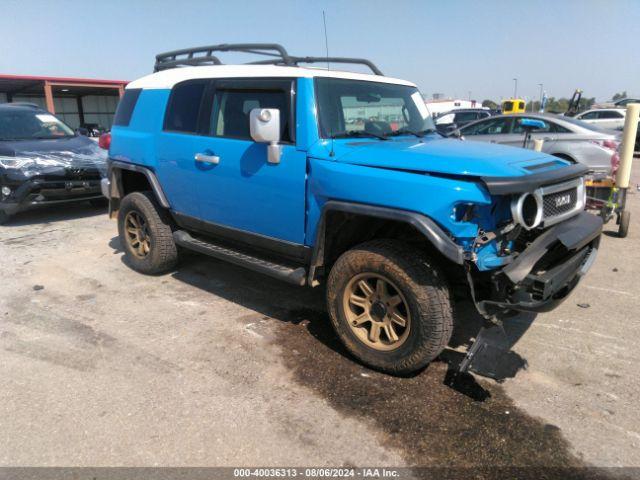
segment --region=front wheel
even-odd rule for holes
[[[438,356],[450,341],[453,325],[452,311],[448,287],[442,273],[428,258],[421,249],[399,241],[391,240],[377,240],[360,245],[342,255],[334,265],[329,276],[327,290],[327,304],[332,323],[338,335],[351,354],[368,366],[384,372],[396,375],[407,375],[422,368]]]
[[[7,223],[10,217],[5,211],[1,210],[0,211],[0,225]]]
[[[147,274],[159,274],[173,269],[177,263],[177,249],[172,236],[171,221],[168,214],[157,202],[151,192],[133,192],[123,198],[118,214],[118,222],[119,238],[125,252],[127,262],[134,270]]]

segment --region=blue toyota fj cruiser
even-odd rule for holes
[[[228,44],[170,52],[156,57],[155,73],[130,83],[118,107],[112,132],[109,176],[103,183],[129,264],[141,273],[156,274],[176,267],[179,246],[222,259],[297,285],[326,285],[327,309],[336,332],[352,354],[367,365],[392,374],[407,374],[424,366],[440,354],[450,339],[454,321],[449,286],[462,279],[479,312],[488,317],[507,310],[549,311],[565,299],[594,261],[603,222],[585,211],[584,166],[529,150],[441,138],[414,83],[386,77],[370,62],[364,59],[293,57],[276,44]],[[361,63],[371,68],[373,75],[300,67],[298,63]],[[237,51],[270,56],[249,65],[222,65],[216,53]]]

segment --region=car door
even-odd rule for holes
[[[269,239],[300,244],[304,244],[306,153],[295,148],[295,79],[219,79],[212,82],[203,110],[207,112],[207,132],[191,145],[190,155],[193,159],[197,155],[216,160],[212,162],[198,162],[197,194],[204,228],[227,236],[236,234],[245,241],[253,235],[256,243],[260,238],[268,243]],[[281,135],[281,158],[279,164],[270,164],[267,160],[267,145],[254,142],[250,136],[249,113],[253,108],[276,108],[280,110]]]
[[[622,113],[616,111],[610,110],[604,110],[600,112],[599,118],[600,120],[598,124],[600,127],[613,130],[620,129],[624,126],[624,117]]]
[[[508,116],[502,117],[493,117],[480,121],[469,124],[460,129],[460,133],[469,140],[496,143],[506,143],[514,141],[515,139],[510,132],[512,121],[512,117]]]
[[[157,163],[156,173],[173,211],[179,215],[195,218],[200,216],[199,202],[195,186],[198,182],[200,177],[199,165],[194,160],[193,151],[198,149],[202,133],[199,129],[202,102],[210,81],[206,80],[189,80],[178,84],[173,87],[168,100],[162,130],[158,136],[155,148]]]
[[[598,126],[600,126],[601,122],[602,121],[600,116],[601,112],[599,111],[590,111],[576,117],[580,120],[584,121],[587,123],[592,124]]]
[[[547,152],[552,149],[553,143],[557,141],[557,125],[546,119],[535,117],[535,118],[523,116],[519,116],[514,118],[511,130],[513,137],[510,141],[504,143],[513,146],[521,147],[524,145],[525,131],[522,126],[522,121],[525,119],[540,121],[544,124],[543,128],[537,129],[532,131],[530,143],[525,146],[528,148],[533,148],[533,140],[538,139],[543,140],[543,151]]]

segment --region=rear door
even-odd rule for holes
[[[156,156],[158,160],[157,175],[172,208],[176,213],[193,218],[199,218],[200,210],[196,187],[200,177],[200,168],[193,156],[193,152],[199,148],[202,135],[201,118],[204,97],[210,84],[209,80],[191,80],[177,84],[173,89],[169,98],[164,120],[163,129],[158,138],[156,149]]]
[[[557,125],[545,119],[537,118],[532,118],[523,116],[515,117],[512,125],[511,132],[513,137],[510,141],[504,143],[513,146],[522,147],[524,143],[525,131],[522,127],[522,120],[527,119],[544,122],[544,127],[533,131],[531,137],[531,143],[526,147],[533,148],[533,140],[540,139],[544,141],[543,147],[543,151],[549,151],[552,147],[553,143],[557,140]]]

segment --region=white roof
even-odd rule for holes
[[[326,77],[370,81],[403,85],[416,87],[413,83],[403,80],[378,75],[355,73],[315,68],[267,65],[216,65],[208,66],[180,67],[162,71],[140,78],[128,84],[126,88],[143,89],[170,89],[178,83],[186,80],[202,78],[240,78],[263,77],[302,77],[306,78],[321,77]]]

